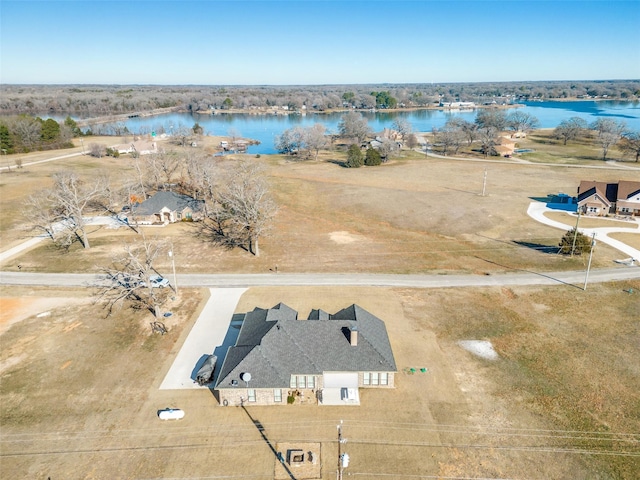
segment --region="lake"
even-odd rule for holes
[[[248,153],[275,154],[274,138],[283,131],[297,125],[310,126],[317,122],[325,125],[328,133],[337,133],[340,120],[345,112],[328,114],[312,113],[305,115],[266,115],[232,114],[202,115],[186,113],[174,113],[153,117],[128,119],[125,123],[129,131],[136,133],[153,131],[169,133],[181,126],[192,127],[197,121],[204,130],[205,134],[221,136],[233,135],[258,140],[262,144],[249,147]],[[599,118],[605,117],[625,122],[629,130],[640,131],[640,102],[604,101],[585,101],[563,102],[556,101],[536,102],[526,102],[519,110],[532,114],[539,120],[541,128],[554,128],[562,121],[577,115],[590,123]],[[391,127],[397,118],[405,119],[411,124],[414,132],[427,132],[435,128],[441,128],[450,117],[457,116],[472,122],[475,118],[478,111],[418,110],[391,112],[380,111],[363,113],[373,131],[378,132]],[[516,110],[510,107],[506,113]]]

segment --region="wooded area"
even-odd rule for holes
[[[72,115],[76,117],[89,117],[144,112],[162,108],[174,108],[187,111],[245,109],[285,106],[294,111],[304,106],[309,110],[322,111],[352,107],[364,109],[377,108],[421,108],[442,102],[471,101],[478,103],[512,101],[594,98],[633,100],[640,98],[640,80],[611,80],[604,81],[493,82],[479,83],[354,85],[258,86],[207,86],[113,85],[0,85],[0,115],[14,115],[27,113],[37,115]]]

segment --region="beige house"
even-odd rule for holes
[[[612,214],[623,216],[640,216],[640,182],[636,181],[621,180],[616,183],[610,183],[594,181],[581,181],[578,190],[578,210],[582,213],[587,215],[604,216]]]
[[[131,143],[122,144],[116,145],[110,148],[118,151],[119,154],[137,153],[139,155],[146,155],[156,153],[158,152],[158,150],[156,142],[138,140]]]
[[[215,391],[221,405],[278,405],[297,404],[330,405],[360,405],[360,388],[394,388],[396,365],[384,322],[357,305],[352,305],[334,314],[329,314],[321,310],[313,310],[307,320],[298,320],[296,311],[281,303],[270,309],[255,309],[244,316],[236,344],[228,349],[215,384]]]
[[[194,221],[201,220],[204,215],[204,201],[195,199],[189,196],[167,191],[161,191],[144,201],[133,206],[130,211],[121,214],[130,224],[147,225],[159,225],[183,221]]]

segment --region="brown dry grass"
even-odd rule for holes
[[[367,288],[252,288],[242,297],[237,312],[284,301],[305,316],[312,307],[332,311],[356,302],[385,320],[399,370],[395,390],[361,390],[361,407],[248,407],[251,418],[240,408],[221,408],[207,390],[167,391],[157,390],[191,325],[203,295],[196,290],[181,290],[176,320],[167,336],[149,336],[144,317],[124,311],[106,321],[97,306],[58,307],[46,318],[29,317],[2,335],[2,363],[14,357],[0,384],[1,422],[3,429],[3,473],[12,476],[67,478],[199,477],[210,475],[260,475],[273,479],[275,458],[252,420],[261,422],[268,442],[322,442],[322,479],[335,475],[336,425],[342,419],[351,463],[348,472],[375,479],[374,474],[522,478],[588,478],[596,472],[600,478],[634,478],[640,468],[636,457],[605,455],[639,450],[636,442],[605,438],[610,432],[640,432],[637,355],[639,306],[636,298],[622,290],[640,288],[638,281],[590,287],[589,296],[568,287],[537,287],[446,290]],[[477,358],[455,345],[462,339],[490,339],[502,358],[494,363]],[[169,406],[184,408],[187,417],[180,422],[159,422],[155,410]],[[0,291],[3,296],[30,295],[36,297],[42,292],[4,287]],[[408,367],[426,367],[427,373],[404,374]],[[568,453],[573,448],[604,454]],[[598,308],[603,317],[591,314]],[[585,435],[573,430],[593,432]]]
[[[334,152],[321,161],[291,162],[280,156],[256,159],[267,166],[274,196],[280,207],[271,234],[261,239],[261,257],[255,258],[240,249],[230,251],[213,244],[199,233],[198,224],[146,229],[148,236],[174,237],[178,271],[201,272],[266,272],[278,265],[279,270],[285,272],[376,272],[417,273],[426,271],[446,273],[455,271],[476,273],[521,268],[539,271],[582,268],[581,261],[542,253],[545,248],[556,246],[563,232],[537,223],[525,214],[531,198],[573,189],[585,173],[578,169],[557,169],[541,166],[481,163],[427,158],[412,154],[380,167],[345,169],[336,164],[342,157]],[[92,248],[85,252],[76,244],[66,256],[45,243],[30,252],[7,263],[5,269],[16,269],[19,262],[27,270],[66,271],[72,263],[74,271],[89,271],[109,260],[113,248],[134,237],[133,231],[116,232],[95,226],[92,230]],[[124,158],[103,160],[82,158],[56,162],[0,175],[3,209],[18,211],[28,192],[50,181],[50,174],[62,168],[73,168],[88,176],[101,170],[131,172],[130,160]],[[4,244],[10,246],[25,238],[21,217],[6,215],[0,224]],[[608,266],[620,254],[604,245],[594,259],[594,267]],[[620,175],[616,170],[604,170],[598,174],[603,181],[616,181]],[[485,167],[488,171],[487,196],[480,196]],[[336,231],[357,240],[349,243],[336,241]]]
[[[636,297],[640,284],[636,282],[590,285],[587,293],[569,286],[440,290],[348,288],[251,288],[241,300],[238,311],[285,302],[306,315],[311,308],[334,310],[356,302],[386,320],[399,371],[395,391],[362,391],[362,406],[352,409],[333,407],[252,407],[249,412],[265,426],[265,436],[272,442],[299,440],[323,442],[323,479],[334,475],[336,421],[344,419],[353,472],[422,475],[530,478],[638,478],[638,457],[607,455],[639,451],[636,443],[601,439],[606,432],[640,432],[637,359],[639,304]],[[167,336],[149,336],[147,314],[124,309],[105,321],[103,309],[89,304],[54,306],[50,317],[24,316],[1,336],[0,362],[7,368],[0,384],[0,421],[3,431],[2,470],[12,476],[67,478],[117,478],[261,474],[268,478],[274,473],[274,456],[250,419],[238,408],[218,408],[209,391],[158,391],[159,386],[207,293],[181,288]],[[266,272],[277,264],[280,271],[482,272],[520,268],[547,270],[583,267],[583,261],[541,253],[539,247],[556,245],[563,232],[536,223],[525,214],[530,198],[573,189],[586,173],[578,169],[441,160],[411,156],[380,167],[351,170],[337,166],[341,155],[329,154],[320,162],[290,162],[281,156],[257,159],[268,167],[274,195],[280,207],[272,235],[261,242],[262,256],[256,259],[240,249],[226,251],[197,235],[196,225],[182,224],[146,232],[173,240],[179,272]],[[45,244],[5,264],[2,268],[41,271],[91,271],[108,261],[115,247],[134,238],[129,230],[112,231],[96,227],[89,252],[75,247],[65,255]],[[127,159],[96,161],[84,158],[47,163],[0,175],[2,211],[18,211],[25,195],[47,182],[50,174],[63,166],[90,175],[101,169],[127,171]],[[503,359],[493,363],[478,359],[455,345],[461,339],[491,339]],[[169,406],[183,407],[188,414],[181,423],[158,423],[155,410]],[[0,287],[0,296],[30,299],[38,306],[44,290]],[[4,215],[0,228],[4,239],[18,240],[21,217]],[[594,257],[594,266],[611,266],[620,253],[603,245]],[[619,181],[620,171],[601,170],[597,177],[604,181]],[[479,196],[485,166],[488,170],[487,197]],[[404,368],[425,366],[429,373],[408,375]],[[557,450],[575,447],[597,452],[589,455]],[[76,297],[73,291],[56,291],[61,298]],[[566,434],[571,430],[589,430],[589,436]],[[158,267],[169,272],[168,257]]]

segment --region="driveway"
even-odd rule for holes
[[[613,233],[633,233],[640,234],[639,226],[637,222],[630,223],[629,227],[609,227],[587,228],[578,228],[579,232],[590,237],[595,233],[595,239],[604,243],[618,250],[628,257],[640,262],[640,250],[634,248],[624,243],[609,237],[608,234]],[[550,219],[543,214],[546,212],[554,211],[546,206],[546,204],[538,202],[531,202],[526,213],[538,222],[566,231],[574,228],[574,225],[569,225],[556,221]]]
[[[195,379],[195,375],[203,360],[205,355],[215,353],[218,358],[216,368],[217,373],[220,368],[228,347],[235,344],[239,326],[231,325],[234,311],[241,296],[247,289],[243,288],[210,288],[210,298],[193,326],[169,370],[160,386],[160,390],[207,388],[199,386]]]
[[[0,263],[36,245],[42,241],[49,238],[49,236],[45,234],[41,234],[23,242],[14,247],[0,253]],[[87,225],[102,225],[107,227],[105,228],[113,228],[115,229],[123,227],[128,227],[128,225],[117,218],[117,216],[97,216],[93,217],[88,217],[84,218]],[[54,230],[56,227],[54,224]]]

